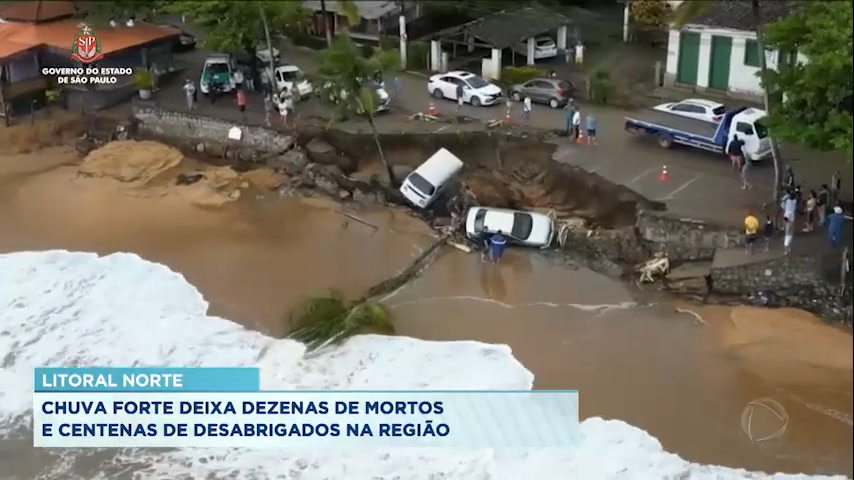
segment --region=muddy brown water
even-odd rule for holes
[[[434,340],[470,339],[511,345],[515,356],[536,375],[536,388],[580,389],[582,415],[622,419],[655,435],[667,449],[695,462],[777,471],[852,474],[852,335],[828,326],[801,311],[769,311],[744,307],[696,307],[668,301],[645,305],[622,284],[587,270],[568,270],[529,250],[512,250],[499,267],[483,263],[478,255],[447,249],[423,276],[384,301],[392,309],[399,334]],[[350,296],[395,273],[433,239],[427,227],[400,211],[382,210],[354,212],[379,228],[375,230],[346,218],[335,203],[282,198],[275,194],[251,195],[219,209],[200,209],[177,195],[141,196],[120,188],[112,180],[79,178],[68,150],[50,149],[33,154],[0,156],[0,252],[56,248],[102,252],[131,251],[183,273],[212,303],[213,313],[275,335],[283,334],[282,313],[302,295],[335,288]],[[741,427],[741,416],[749,402],[768,398],[780,402],[789,418],[784,434],[776,440],[752,443]],[[750,430],[756,439],[774,433],[780,425],[761,407],[756,407]],[[36,459],[36,454],[21,451],[4,455]],[[32,469],[19,460],[19,476]],[[24,442],[11,449],[30,450]]]

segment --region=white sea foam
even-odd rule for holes
[[[263,388],[360,389],[529,389],[534,377],[513,357],[508,347],[471,342],[430,342],[401,337],[361,336],[326,352],[306,357],[304,347],[295,341],[271,339],[226,320],[206,315],[208,306],[201,294],[178,274],[161,265],[148,262],[132,254],[117,254],[101,257],[92,254],[51,251],[0,255],[0,428],[0,438],[30,423],[33,366],[150,366],[257,365],[263,370]],[[190,449],[167,451],[124,450],[114,461],[137,470],[136,478],[166,478],[339,479],[443,479],[488,480],[530,478],[559,479],[768,478],[764,474],[690,463],[662,450],[661,444],[647,433],[620,421],[595,418],[581,422],[582,442],[574,449],[525,451],[460,451],[403,449],[380,451],[336,452],[224,449]],[[777,474],[778,479],[835,478]],[[70,478],[70,472],[53,472],[55,478]]]

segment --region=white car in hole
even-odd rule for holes
[[[654,107],[655,110],[663,111],[686,117],[717,123],[722,119],[727,109],[723,104],[717,102],[701,99],[686,99],[679,102],[661,104]]]
[[[463,88],[463,101],[474,106],[491,106],[502,102],[503,94],[502,89],[473,73],[462,71],[453,71],[432,76],[428,79],[427,90],[432,96],[439,99],[457,100],[457,91],[460,84]]]
[[[534,51],[534,59],[537,60],[557,57],[558,52],[557,45],[551,37],[545,36],[539,36],[534,39],[535,46]],[[524,40],[514,45],[512,48],[515,53],[526,56],[528,52],[527,47],[527,40]]]
[[[555,234],[555,223],[549,216],[539,213],[488,207],[476,206],[469,209],[467,213],[465,227],[467,236],[474,241],[485,241],[487,237],[500,231],[510,241],[517,244],[530,247],[547,248],[551,245]]]

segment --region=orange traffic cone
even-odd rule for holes
[[[584,133],[579,133],[578,137],[576,138],[576,142],[578,145],[582,145],[585,144],[585,138],[583,134]]]
[[[664,165],[660,173],[659,177],[659,181],[662,182],[667,182],[669,179],[669,175],[668,170],[666,165]]]
[[[511,110],[507,109],[506,112],[504,120],[504,124],[509,125],[512,123]]]
[[[430,102],[427,112],[428,115],[433,116],[437,116],[437,110],[433,102]]]

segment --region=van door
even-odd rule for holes
[[[284,90],[283,79],[283,78],[282,74],[280,70],[276,70],[275,75],[275,79],[276,87],[277,91],[281,91]]]
[[[730,134],[730,142],[735,135],[738,135],[744,142],[743,150],[746,157],[751,158],[755,156],[760,150],[760,141],[753,124],[742,121],[737,121],[733,132]]]

